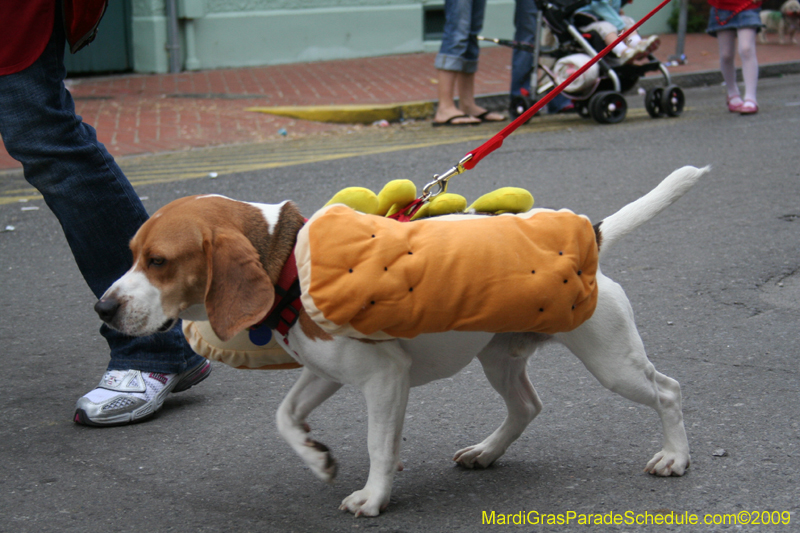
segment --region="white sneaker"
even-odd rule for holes
[[[210,362],[204,361],[195,367],[179,374],[168,374],[148,372],[142,372],[138,370],[116,371],[106,371],[97,387],[80,398],[77,402],[74,417],[74,422],[85,425],[96,426],[108,426],[126,424],[143,420],[155,414],[161,407],[167,395],[171,392],[179,392],[187,389],[203,380],[209,375],[212,368]]]

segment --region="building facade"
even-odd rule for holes
[[[281,64],[432,51],[438,50],[443,21],[443,0],[111,0],[109,11],[100,28],[99,44],[88,47],[84,57],[67,58],[72,72],[128,70],[144,73],[161,73],[170,71],[170,52],[174,50],[173,68],[192,70]],[[514,0],[488,0],[483,33],[489,37],[513,38]],[[667,31],[668,6],[643,26],[642,33],[661,33]],[[656,4],[640,0],[626,7],[626,12],[635,18],[643,15]],[[124,64],[117,59],[116,68],[103,59],[113,51],[124,60]]]

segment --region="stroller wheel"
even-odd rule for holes
[[[670,85],[665,87],[661,96],[661,108],[668,116],[675,117],[679,116],[683,112],[685,101],[685,97],[681,88],[675,85]]]
[[[662,99],[664,92],[662,87],[652,87],[646,91],[645,98],[645,107],[649,115],[653,118],[658,118],[664,115],[666,112],[662,104]]]
[[[529,99],[523,96],[512,96],[510,100],[509,113],[512,119],[515,119],[521,115],[531,107],[531,103]]]
[[[615,124],[624,120],[627,110],[627,103],[625,99],[621,94],[611,91],[602,91],[597,93],[590,99],[589,108],[593,119],[599,123],[604,124]]]
[[[590,106],[588,105],[587,101],[583,100],[577,101],[577,99],[574,103],[576,111],[581,118],[591,118]]]

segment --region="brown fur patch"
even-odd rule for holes
[[[261,263],[273,283],[277,282],[283,267],[295,246],[297,234],[304,224],[304,219],[295,204],[287,201],[282,207],[278,221],[274,228],[270,228],[263,215],[257,208],[249,209],[244,222],[244,232],[258,252]]]
[[[323,330],[320,326],[313,321],[303,308],[301,310],[298,321],[303,332],[309,339],[314,341],[318,340],[325,341],[334,341],[333,337],[328,333]]]
[[[602,235],[601,228],[602,222],[600,222],[592,226],[595,233],[596,243],[597,243],[598,251],[601,247],[602,241]]]
[[[268,256],[272,239],[270,227],[262,213],[255,207],[244,204],[246,206],[243,210],[242,223],[242,230],[246,237],[251,242],[258,254],[262,266],[271,280],[275,282],[280,273],[280,268],[275,271],[266,267],[269,261]]]

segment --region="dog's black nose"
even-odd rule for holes
[[[116,314],[121,304],[115,298],[102,298],[94,306],[95,311],[104,322],[111,322]]]

